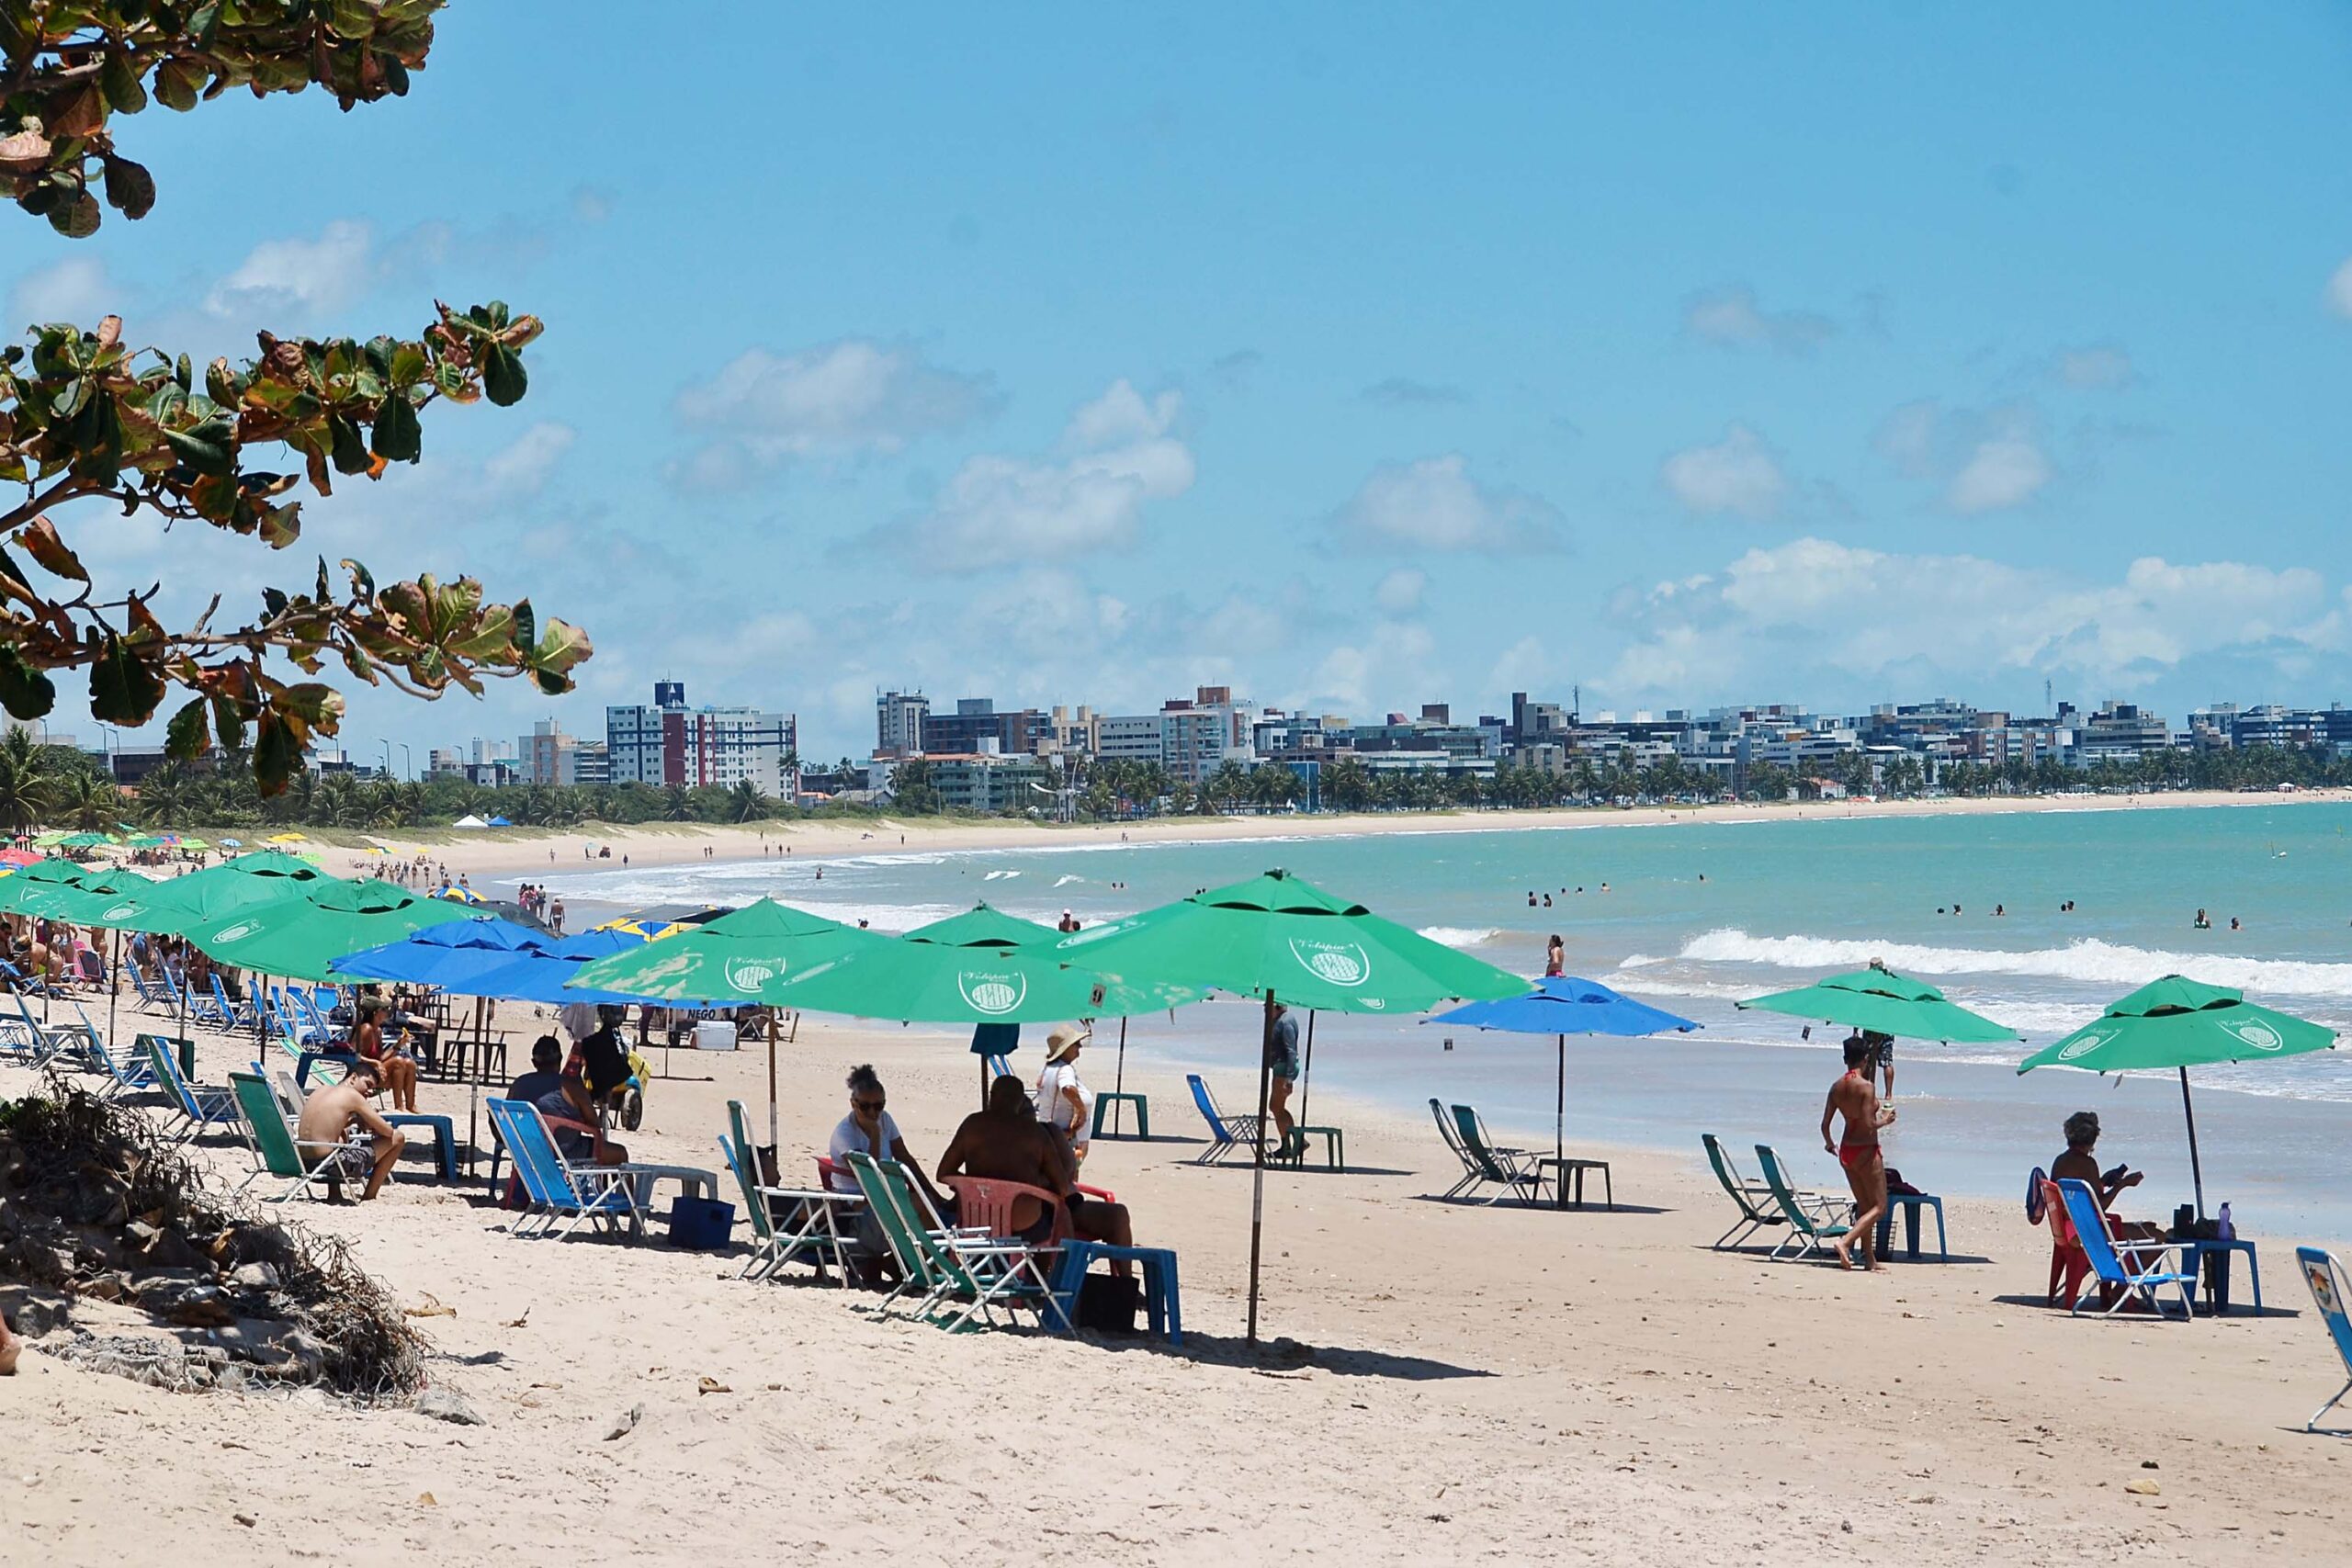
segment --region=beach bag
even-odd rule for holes
[[[1132,1336],[1136,1333],[1136,1317],[1142,1303],[1142,1285],[1136,1278],[1090,1274],[1083,1278],[1078,1296],[1076,1327],[1115,1336]]]
[[[2030,1172],[2024,1200],[2025,1213],[2030,1223],[2039,1225],[2044,1222],[2044,1210],[2042,1183],[2048,1179],[2044,1169],[2037,1166]]]
[[[734,1206],[727,1202],[683,1194],[673,1202],[667,1237],[673,1247],[695,1250],[721,1250],[728,1247],[735,1215]]]
[[[1885,1171],[1888,1193],[1894,1196],[1917,1196],[1922,1195],[1920,1190],[1904,1179],[1899,1170],[1890,1167]]]

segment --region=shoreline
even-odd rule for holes
[[[1417,836],[1811,820],[2178,809],[2352,803],[2352,790],[2316,790],[2290,794],[2193,791],[2130,795],[2030,795],[1611,808],[1589,807],[1452,812],[1159,818],[1122,824],[1057,824],[1012,820],[964,820],[919,817],[763,822],[739,826],[698,823],[593,824],[572,829],[440,829],[344,835],[311,841],[336,872],[366,875],[381,869],[381,861],[357,852],[372,842],[399,853],[421,849],[453,875],[528,878],[533,870],[616,869],[626,855],[630,867],[761,860],[780,843],[795,856],[899,855],[1029,848],[1080,849],[1130,843],[1181,844],[1331,837]],[[610,861],[594,858],[605,846],[614,851]]]

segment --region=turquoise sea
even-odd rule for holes
[[[1839,1032],[1734,1009],[1733,1000],[1881,958],[2026,1034],[2018,1048],[1902,1044],[1891,1162],[1929,1191],[2010,1195],[2060,1148],[2059,1124],[2073,1109],[2098,1109],[2108,1130],[2099,1154],[2149,1172],[2125,1212],[2166,1213],[2191,1187],[2177,1079],[2145,1075],[2120,1081],[2053,1068],[2018,1077],[2015,1062],[2142,982],[2173,971],[2244,988],[2257,1000],[2352,1032],[2352,806],[2285,804],[2178,809],[2115,804],[2112,809],[1867,818],[1830,806],[1736,821],[1482,831],[1476,818],[1440,819],[1430,831],[1257,839],[1203,844],[1123,843],[1112,828],[1012,850],[907,852],[877,832],[872,853],[602,871],[551,879],[575,908],[695,899],[734,904],[764,895],[884,930],[904,930],[982,899],[1048,923],[1065,908],[1097,921],[1281,865],[1501,966],[1537,974],[1547,933],[1563,936],[1571,968],[1704,1024],[1691,1036],[1568,1043],[1567,1138],[1690,1150],[1711,1130],[1738,1149],[1769,1141],[1820,1184],[1837,1179],[1815,1133]],[[2273,1236],[2352,1238],[2352,1043],[2336,1053],[2200,1070],[2192,1076],[2209,1210],[2226,1199],[2242,1227]],[[1405,1020],[1319,1017],[1311,1083],[1425,1115],[1428,1097],[1476,1100],[1498,1133],[1549,1139],[1555,1095],[1554,1041],[1455,1030]],[[1255,1053],[1255,1013],[1233,1004],[1133,1021],[1129,1049],[1215,1070],[1238,1102]],[[1106,1088],[1114,1053],[1097,1052],[1089,1074]]]

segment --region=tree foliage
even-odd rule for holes
[[[125,346],[120,320],[36,327],[29,344],[0,346],[0,482],[24,489],[0,517],[0,705],[17,718],[46,717],[57,702],[51,671],[87,671],[91,714],[106,724],[144,725],[175,687],[187,695],[167,726],[170,755],[192,761],[214,745],[246,753],[266,793],[284,787],[314,737],[336,734],[344,700],[327,682],[273,675],[272,655],[315,678],[332,659],[354,680],[431,698],[454,685],[480,694],[484,675],[526,676],[548,695],[566,692],[591,647],[584,633],[551,617],[542,626],[528,599],[493,603],[480,581],[423,574],[381,587],[367,566],[346,558],[334,573],[322,555],[311,582],[265,590],[250,616],[216,626],[217,594],[191,625],[167,629],[153,609],[161,583],[103,599],[54,512],[74,502],[112,502],[128,514],[220,528],[282,551],[300,537],[301,501],[280,499],[302,484],[327,496],[336,476],[373,478],[423,457],[422,411],[435,402],[514,404],[528,388],[522,353],[542,332],[540,321],[494,301],[460,311],[436,302],[435,318],[413,338],[281,339],[265,331],[250,361],[213,360],[199,381],[187,356]],[[93,182],[134,218],[153,199],[144,170],[114,152],[110,117],[144,108],[148,91],[177,109],[240,85],[262,96],[322,83],[347,107],[406,90],[409,71],[422,66],[441,0],[10,0],[0,7],[6,74],[0,113],[0,174],[20,204],[74,237],[96,227]]]
[[[446,0],[10,0],[0,7],[0,191],[68,238],[87,237],[102,224],[101,198],[133,220],[144,217],[157,199],[150,171],[117,151],[114,121],[157,104],[182,113],[237,87],[259,96],[322,85],[345,107],[407,93],[411,72],[422,69],[433,39],[433,17]]]

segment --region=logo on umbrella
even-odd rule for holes
[[[746,994],[756,994],[761,987],[778,977],[783,966],[779,961],[735,959],[727,962],[725,976],[729,987]]]
[[[135,904],[124,903],[113,907],[105,911],[100,918],[102,921],[110,922],[130,915],[135,908]]]
[[[1008,976],[1002,973],[967,970],[957,973],[957,987],[963,998],[975,1010],[991,1016],[1001,1016],[1017,1009],[1025,998],[1026,978],[1016,972]]]
[[[240,921],[215,932],[211,940],[220,942],[233,942],[250,934],[258,928],[254,921]]]
[[[2274,1052],[2280,1050],[2286,1042],[2276,1029],[2261,1020],[2253,1019],[2229,1023],[2224,1026],[2229,1032],[2247,1045],[2258,1051]]]
[[[2113,1030],[2093,1030],[2086,1032],[2079,1038],[2062,1048],[2056,1059],[2069,1061],[2096,1050],[2116,1037]]]
[[[1372,966],[1366,951],[1357,943],[1293,940],[1288,943],[1295,958],[1311,975],[1335,987],[1355,987],[1369,978]]]

